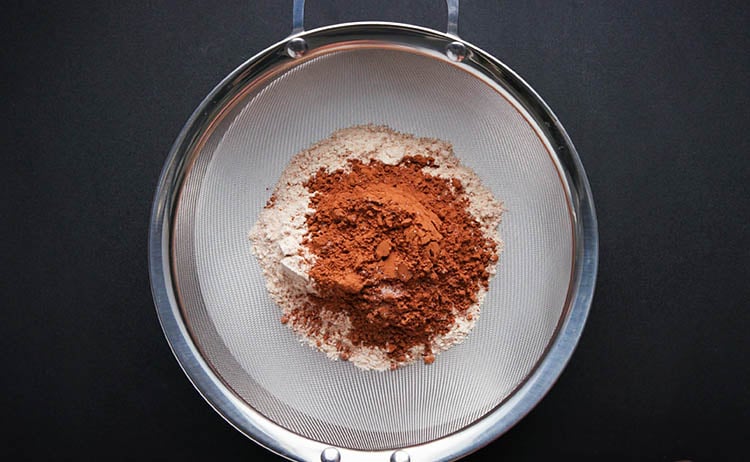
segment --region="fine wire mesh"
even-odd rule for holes
[[[572,228],[565,190],[555,163],[530,123],[493,87],[448,62],[403,50],[369,48],[330,52],[303,62],[246,95],[218,126],[202,148],[185,181],[175,219],[174,274],[184,316],[195,341],[207,361],[227,385],[250,406],[279,425],[308,438],[336,446],[365,450],[389,449],[424,443],[460,430],[498,406],[524,380],[544,352],[561,317],[571,276]],[[284,168],[294,154],[340,128],[367,123],[385,124],[397,130],[450,141],[462,162],[473,169],[507,209],[499,230],[506,245],[474,330],[463,343],[439,355],[429,367],[419,362],[393,372],[363,371],[346,362],[335,362],[298,341],[290,329],[280,323],[280,309],[269,299],[260,267],[251,252],[248,234]]]

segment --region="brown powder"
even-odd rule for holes
[[[424,346],[423,359],[428,365],[435,360],[430,344],[435,337],[449,332],[454,325],[456,315],[467,316],[467,310],[477,303],[479,289],[487,289],[489,276],[488,267],[497,261],[496,242],[484,236],[480,225],[467,210],[469,202],[458,179],[447,180],[424,172],[434,166],[434,158],[418,155],[405,157],[398,163],[392,166],[376,160],[366,163],[356,160],[349,160],[350,169],[331,171],[322,168],[304,185],[311,192],[310,207],[315,212],[307,217],[307,233],[302,244],[316,257],[309,273],[318,292],[292,311],[291,316],[312,332],[325,330],[320,314],[326,312],[346,316],[351,325],[346,335],[353,348],[368,347],[384,351],[394,366],[407,360],[414,347]],[[341,359],[348,359],[352,352],[340,341],[337,345]]]
[[[353,365],[369,370],[394,369],[421,358],[429,365],[438,354],[462,342],[477,322],[489,279],[497,269],[497,256],[504,247],[498,231],[504,208],[472,170],[461,164],[449,142],[400,133],[384,126],[366,125],[342,129],[293,156],[273,190],[271,198],[249,233],[252,248],[265,277],[268,293],[281,309],[280,321],[299,335],[299,340],[324,353],[328,358],[349,360]],[[486,277],[477,271],[491,249]],[[465,238],[474,245],[458,246],[463,231],[474,232]],[[473,252],[478,260],[473,266],[461,262]],[[425,335],[415,337],[409,327],[413,325]],[[423,311],[422,306],[442,308],[438,311]],[[334,254],[336,249],[348,250],[349,254]],[[347,177],[348,185],[334,183]],[[456,210],[470,213],[454,217]],[[316,274],[311,274],[322,254]],[[457,226],[464,219],[469,225]],[[412,324],[401,326],[402,319]]]

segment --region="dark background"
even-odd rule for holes
[[[460,35],[502,60],[527,79],[559,116],[577,146],[590,179],[598,212],[601,248],[597,290],[588,323],[571,363],[546,398],[511,431],[467,460],[749,460],[746,442],[750,417],[748,208],[750,92],[750,13],[744,2],[584,1],[466,1],[461,4]],[[4,168],[3,252],[8,262],[3,282],[2,353],[2,450],[12,459],[131,460],[274,459],[219,417],[192,387],[174,359],[161,332],[151,298],[147,270],[147,235],[150,207],[159,172],[172,143],[195,106],[231,69],[290,32],[291,1],[235,1],[113,2],[13,2],[2,11],[1,35]],[[371,19],[402,21],[444,30],[446,6],[439,0],[381,1],[309,0],[307,28],[343,21]]]

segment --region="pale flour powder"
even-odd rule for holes
[[[281,176],[266,207],[250,232],[253,251],[263,270],[269,295],[281,308],[284,319],[300,336],[301,340],[322,351],[334,360],[340,358],[337,343],[346,345],[351,352],[348,360],[360,368],[380,370],[390,369],[392,363],[385,351],[352,345],[346,337],[351,324],[344,314],[321,313],[323,327],[312,333],[302,324],[289,315],[294,308],[305,302],[308,295],[315,292],[315,282],[307,275],[316,258],[302,243],[307,231],[306,218],[315,211],[310,208],[310,193],[304,185],[312,176],[322,168],[329,172],[350,169],[348,160],[358,160],[368,164],[373,159],[391,165],[396,165],[406,156],[419,154],[431,157],[435,160],[435,166],[422,168],[424,173],[442,178],[459,180],[469,201],[468,211],[480,225],[484,236],[497,244],[497,253],[501,253],[503,244],[498,233],[503,208],[472,170],[460,164],[450,143],[436,139],[420,138],[394,131],[385,126],[365,125],[338,130],[329,137],[295,155]],[[434,338],[431,346],[434,355],[463,341],[478,319],[485,291],[479,288],[476,303],[463,314],[457,313],[454,327],[446,334]],[[421,357],[425,346],[413,347],[405,364]],[[489,275],[495,274],[496,263],[488,266]]]

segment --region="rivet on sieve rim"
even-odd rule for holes
[[[340,462],[340,454],[337,449],[332,447],[328,447],[322,451],[321,456],[321,462]]]
[[[286,44],[285,48],[286,52],[290,57],[294,58],[298,58],[302,56],[308,51],[308,45],[304,38],[297,37],[297,38],[292,39]]]
[[[398,450],[400,451],[395,451],[391,456],[390,461],[393,462],[408,462],[410,461],[410,457],[408,453]]]
[[[446,46],[445,52],[449,59],[456,62],[460,62],[464,60],[468,53],[466,45],[461,42],[457,41],[453,41]]]

